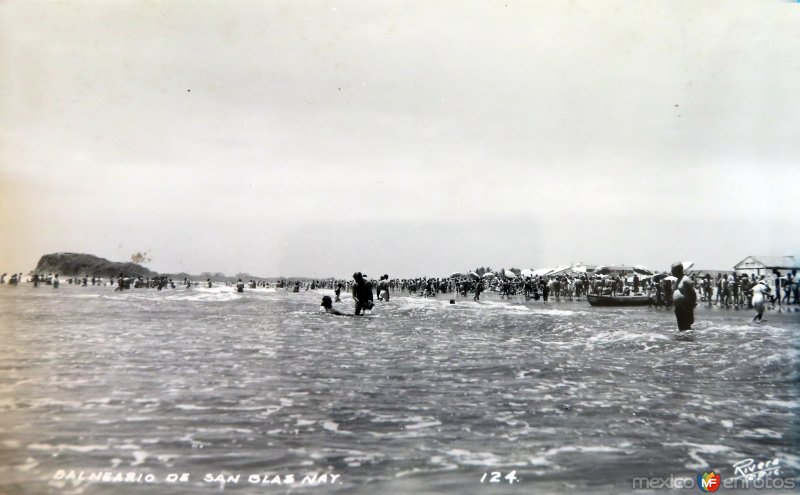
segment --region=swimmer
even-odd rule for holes
[[[690,330],[694,320],[693,312],[696,305],[696,294],[693,283],[689,277],[685,275],[683,266],[680,262],[672,265],[671,270],[673,276],[677,278],[674,284],[673,289],[672,300],[678,325],[679,331]]]
[[[238,293],[243,293],[244,291],[244,284],[242,281],[242,279],[238,279],[238,281],[236,285],[236,289]]]
[[[341,295],[341,291],[343,287],[343,285],[342,283],[338,283],[336,288],[335,291],[335,302],[341,302],[340,295]]]
[[[330,296],[325,295],[327,296],[323,296],[321,303],[321,310],[324,310],[328,314],[340,316],[353,316],[351,315],[347,315],[337,310],[332,307],[332,301]]]
[[[207,278],[207,286],[208,288],[212,288],[212,283],[210,279],[211,278]]]
[[[53,288],[58,288],[60,284],[59,277],[58,273],[57,275],[56,273],[52,283]]]
[[[753,307],[757,312],[752,321],[763,321],[763,313],[765,309],[767,297],[771,291],[771,290],[763,279],[758,281],[752,289],[752,303]]]

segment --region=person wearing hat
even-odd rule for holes
[[[696,305],[696,294],[692,280],[684,274],[683,264],[679,262],[673,264],[671,268],[672,275],[678,280],[674,281],[672,299],[678,325],[679,331],[690,330],[694,320],[693,312]]]

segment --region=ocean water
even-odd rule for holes
[[[262,288],[235,295],[230,288],[114,291],[111,287],[0,287],[0,494],[422,493],[629,493],[636,477],[694,477],[706,470],[733,476],[732,464],[747,458],[780,461],[783,477],[800,474],[800,338],[800,312],[768,312],[764,324],[751,324],[752,311],[697,307],[695,331],[678,336],[672,312],[647,308],[592,308],[584,301],[554,303],[502,301],[491,293],[482,303],[460,298],[452,306],[448,296],[429,299],[396,295],[387,303],[379,303],[369,318],[336,317],[318,312],[320,298],[331,291],[288,292]],[[107,472],[108,481],[72,479]],[[346,298],[337,308],[352,312],[352,301]],[[112,482],[128,472],[136,479]],[[490,483],[494,472],[501,473],[501,483]],[[504,478],[513,471],[515,483]]]

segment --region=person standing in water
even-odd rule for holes
[[[335,301],[333,302],[341,302],[341,301],[340,297],[343,286],[342,282],[338,282],[335,291]]]
[[[674,283],[673,288],[673,303],[678,325],[679,331],[690,330],[694,320],[693,312],[696,305],[696,294],[692,280],[684,274],[683,264],[679,262],[672,265],[671,270],[673,276],[677,279]]]
[[[388,274],[384,274],[381,278],[377,285],[378,299],[382,301],[387,301],[388,303],[390,297],[389,292],[389,278]]]
[[[238,293],[243,293],[244,291],[244,285],[245,285],[242,281],[242,279],[238,279],[238,281],[236,285],[236,289]]]
[[[479,301],[480,299],[480,295],[483,291],[484,289],[483,280],[479,278],[475,284],[474,293],[475,294],[473,300],[475,301]]]
[[[767,297],[770,292],[770,288],[762,278],[752,287],[752,306],[757,312],[752,321],[763,321],[763,313],[765,309]]]
[[[353,276],[355,282],[352,289],[355,302],[355,315],[361,315],[362,310],[371,310],[374,305],[373,298],[372,284],[364,278],[361,272],[356,272]]]

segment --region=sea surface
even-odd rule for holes
[[[0,494],[57,494],[488,493],[631,493],[633,477],[695,477],[707,470],[732,478],[734,462],[778,460],[783,478],[800,474],[800,337],[800,311],[769,311],[763,324],[750,323],[753,311],[697,307],[695,331],[678,336],[673,312],[648,308],[593,308],[585,301],[544,304],[487,294],[481,303],[448,295],[427,299],[397,293],[365,318],[338,317],[318,312],[322,291],[249,290],[239,295],[227,287],[114,292],[112,287],[0,287]],[[352,312],[352,300],[346,297],[337,309]],[[108,480],[85,481],[93,473]]]

